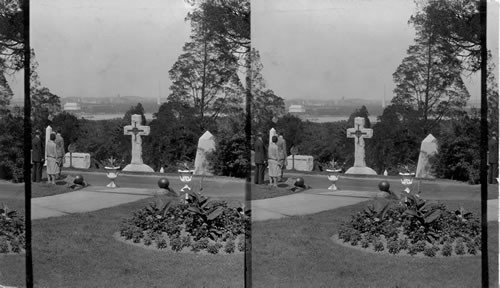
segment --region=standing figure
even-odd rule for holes
[[[57,154],[56,159],[57,164],[58,168],[57,170],[58,178],[62,177],[61,176],[61,172],[64,161],[65,150],[64,145],[64,140],[62,136],[61,135],[61,130],[59,129],[58,128],[55,140]]]
[[[286,142],[283,136],[283,132],[280,132],[278,138],[277,144],[279,157],[278,156],[280,167],[280,177],[279,181],[282,182],[283,180],[283,174],[286,167],[287,151]]]
[[[262,133],[259,132],[255,140],[254,147],[254,153],[255,151],[254,159],[256,168],[255,172],[254,183],[257,184],[263,184],[264,182],[264,177],[265,171],[264,169],[266,161],[266,151],[262,138]]]
[[[56,145],[54,141],[56,139],[56,135],[54,134],[50,134],[50,139],[47,144],[47,169],[48,183],[53,184],[55,184],[55,178],[58,171],[57,160],[57,149]]]
[[[276,144],[278,140],[278,136],[272,136],[272,141],[269,147],[268,156],[268,160],[270,184],[268,184],[276,187],[277,185],[277,180],[280,175],[281,171],[279,161],[278,145]]]
[[[32,181],[35,182],[40,182],[42,177],[42,171],[44,159],[44,150],[43,143],[40,137],[41,132],[39,131],[41,130],[36,130],[35,135],[32,141],[32,152],[31,157],[32,155],[33,168]]]
[[[496,134],[494,131],[491,138],[488,143],[488,156],[489,174],[488,176],[489,184],[495,184],[498,176],[498,155],[499,151],[498,148],[498,141],[496,138]]]

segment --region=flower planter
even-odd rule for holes
[[[181,182],[183,182],[185,184],[183,188],[181,188],[182,193],[183,192],[186,190],[192,191],[188,184],[190,182],[191,182],[194,171],[195,170],[178,170],[179,175]]]
[[[106,187],[112,188],[116,188],[117,186],[115,183],[115,179],[117,178],[119,173],[120,167],[105,167],[108,179],[112,180],[111,181]]]
[[[332,184],[327,188],[330,190],[335,190],[333,191],[339,190],[337,186],[336,187],[336,182],[339,180],[340,176],[341,169],[326,169],[326,171],[328,174],[328,179]]]

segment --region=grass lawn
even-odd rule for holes
[[[161,251],[153,251],[126,244],[113,239],[113,234],[118,230],[122,219],[131,217],[132,212],[144,207],[151,199],[140,201],[94,212],[64,216],[33,221],[33,264],[35,283],[37,287],[244,287],[244,272],[243,255],[209,255],[177,254]],[[19,280],[12,284],[18,285],[24,281]]]
[[[251,184],[250,197],[251,200],[255,200],[273,198],[298,193],[288,190],[291,186],[283,182],[278,183],[278,187],[269,186],[267,181],[265,181],[265,184],[258,185],[253,183]]]
[[[252,223],[252,287],[481,287],[481,260],[479,256],[456,258],[424,258],[402,257],[387,255],[378,255],[357,250],[335,244],[329,238],[337,233],[337,229],[342,220],[347,219],[353,214],[362,209],[368,202],[353,205],[312,215]],[[498,287],[498,259],[498,230],[497,223],[490,223],[490,279],[492,287]],[[456,209],[462,204],[466,210],[472,211],[479,217],[480,201],[443,201],[450,209]]]

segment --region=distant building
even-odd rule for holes
[[[63,109],[64,111],[71,112],[77,112],[81,111],[80,105],[78,103],[74,102],[68,102],[64,104]]]
[[[288,111],[290,113],[305,113],[305,109],[303,105],[290,105]]]

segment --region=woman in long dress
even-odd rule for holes
[[[269,147],[268,152],[268,164],[269,170],[270,184],[268,185],[277,186],[277,178],[280,176],[281,170],[279,166],[279,155],[277,143],[278,139],[277,135],[272,137],[272,142]]]
[[[56,139],[56,135],[54,134],[50,134],[50,139],[47,144],[47,169],[48,183],[53,184],[55,184],[56,174],[58,173],[57,154],[57,149],[56,145],[54,141]]]

